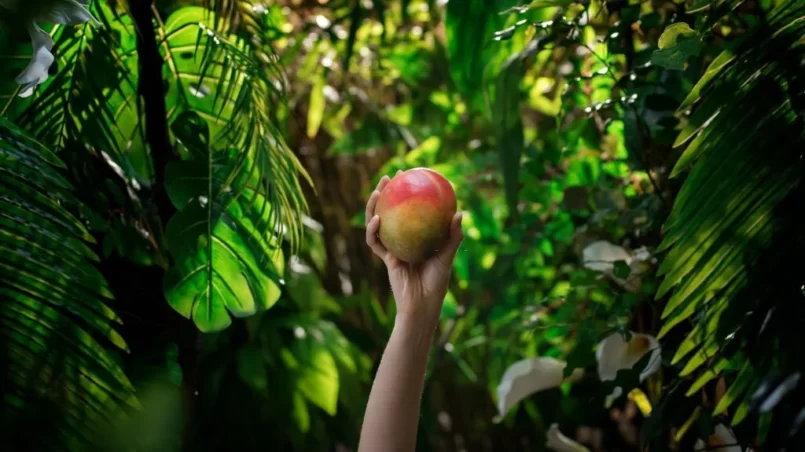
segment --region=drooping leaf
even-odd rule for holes
[[[322,121],[326,104],[324,93],[324,88],[326,83],[326,79],[323,72],[316,79],[311,88],[310,96],[310,100],[308,108],[307,129],[307,136],[311,138],[315,137],[318,131]]]

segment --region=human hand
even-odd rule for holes
[[[442,306],[452,272],[454,258],[464,236],[461,226],[462,214],[458,212],[451,221],[449,235],[446,245],[433,256],[421,264],[409,264],[392,255],[381,242],[378,236],[380,226],[380,219],[374,212],[380,194],[390,180],[388,176],[383,176],[367,202],[366,209],[366,242],[375,254],[382,259],[387,269],[391,286],[397,307],[397,321],[410,322],[434,330],[437,326]]]

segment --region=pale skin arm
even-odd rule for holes
[[[428,357],[452,271],[453,260],[463,238],[460,213],[455,215],[450,226],[450,233],[447,245],[428,261],[415,266],[400,261],[389,254],[377,237],[381,222],[374,212],[379,195],[390,179],[385,175],[371,196],[366,207],[367,230],[366,241],[375,254],[382,259],[387,268],[397,310],[394,327],[373,384],[364,418],[358,452],[412,452],[415,448],[420,408]]]

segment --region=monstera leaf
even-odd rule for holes
[[[173,130],[178,141],[187,146],[188,160],[169,164],[166,174],[169,197],[179,211],[168,223],[166,235],[176,262],[164,281],[166,296],[171,306],[184,316],[192,319],[200,330],[206,332],[223,330],[231,324],[230,313],[237,317],[249,316],[261,309],[269,309],[280,296],[279,286],[284,268],[284,258],[272,229],[272,209],[252,172],[241,168],[250,165],[249,160],[243,160],[234,149],[212,150],[209,146],[209,130],[205,121],[198,113],[186,112],[174,124]]]
[[[184,112],[193,111],[208,122],[211,146],[215,148],[233,147],[238,149],[240,158],[251,160],[252,178],[275,209],[270,228],[284,229],[293,248],[301,238],[301,215],[308,209],[299,181],[300,175],[310,183],[309,176],[286,144],[277,124],[276,114],[283,106],[285,100],[276,56],[265,53],[263,47],[238,37],[219,34],[224,19],[201,7],[187,7],[178,10],[169,16],[164,25],[155,27],[162,44],[161,49],[165,59],[164,71],[168,84],[166,99],[169,119],[172,123]],[[246,167],[241,165],[235,171],[241,171]]]
[[[92,238],[78,219],[71,215],[65,207],[75,205],[70,185],[56,169],[64,166],[57,157],[6,119],[0,119],[0,362],[4,399],[0,430],[8,442],[26,450],[74,450],[98,439],[91,435],[101,422],[129,407],[139,406],[132,386],[120,366],[116,352],[129,349],[115,327],[122,321],[109,306],[112,297],[104,279],[92,262],[98,259],[88,245]],[[30,436],[31,425],[37,425],[37,435]]]

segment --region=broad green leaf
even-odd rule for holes
[[[668,69],[680,70],[684,68],[684,64],[688,58],[698,55],[701,51],[701,44],[699,34],[691,29],[689,25],[685,23],[675,23],[665,29],[659,40],[659,49],[653,53],[651,59],[654,64],[664,67]]]
[[[263,191],[275,214],[271,215],[270,230],[284,229],[293,249],[297,248],[302,234],[300,215],[308,209],[300,184],[299,176],[311,181],[296,156],[288,147],[279,126],[278,111],[285,100],[283,88],[277,80],[282,79],[274,55],[267,55],[265,46],[249,47],[255,42],[216,33],[216,16],[201,7],[186,7],[173,12],[162,26],[155,27],[158,37],[166,43],[161,46],[165,60],[163,72],[168,82],[166,104],[170,121],[175,121],[183,112],[194,111],[209,123],[211,144],[216,149],[237,149],[241,159],[250,161],[248,165],[238,165],[232,177],[247,178]]]
[[[310,346],[300,357],[300,374],[298,382],[298,388],[308,401],[319,407],[332,416],[336,414],[338,401],[339,376],[333,355],[324,347],[312,341],[306,341],[305,344]]]
[[[246,317],[262,309],[269,309],[279,299],[281,278],[284,268],[284,258],[275,238],[270,232],[272,209],[263,193],[250,181],[240,176],[249,173],[237,171],[238,165],[250,165],[233,152],[195,149],[192,159],[169,164],[166,174],[167,189],[172,201],[179,210],[168,223],[165,234],[176,263],[165,278],[165,291],[168,302],[182,315],[193,320],[202,332],[225,330],[231,323],[229,312],[238,317]],[[182,133],[193,128],[178,126],[190,123],[204,125],[197,115],[186,114],[177,121],[174,133]],[[183,140],[184,143],[205,142],[189,137]],[[206,136],[207,132],[200,132],[199,136]]]
[[[237,357],[237,366],[238,374],[244,382],[257,391],[263,391],[267,389],[268,385],[268,380],[265,361],[262,356],[262,352],[259,347],[252,345],[247,345],[238,350]]]
[[[628,278],[631,272],[631,268],[624,260],[619,260],[614,262],[613,274],[616,277],[624,280]]]

